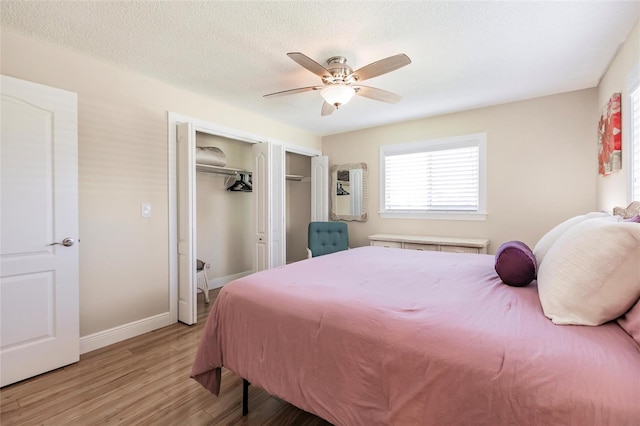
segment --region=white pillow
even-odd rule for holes
[[[539,295],[544,314],[556,324],[599,325],[616,318],[625,313],[640,296],[640,224],[636,223],[607,220],[587,220],[572,227],[564,233],[548,251],[538,273],[538,285]]]
[[[553,228],[542,237],[534,247],[533,252],[539,268],[546,254],[556,241],[568,230],[572,227],[586,220],[597,218],[610,217],[612,216],[605,212],[593,212],[586,214],[573,217],[561,223]]]

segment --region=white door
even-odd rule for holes
[[[252,148],[254,159],[254,169],[252,173],[255,226],[254,224],[256,242],[254,254],[254,272],[284,265],[286,261],[285,197],[285,152],[283,146],[269,142],[253,144]]]
[[[78,187],[77,148],[77,94],[8,77],[1,76],[0,193],[0,272],[0,387],[79,361]]]
[[[176,150],[177,164],[177,179],[178,231],[178,321],[191,325],[197,323],[196,287],[194,278],[196,245],[195,221],[196,204],[195,189],[195,131],[192,122],[177,124],[177,146]]]
[[[311,215],[311,221],[328,221],[329,208],[328,177],[328,156],[317,156],[311,158]]]
[[[282,145],[270,144],[271,148],[270,165],[271,172],[270,177],[271,225],[271,238],[270,242],[271,250],[271,255],[269,264],[271,268],[286,265],[286,225],[285,204],[286,190],[285,151]]]
[[[270,175],[269,165],[270,147],[270,143],[257,143],[252,146],[252,150],[254,159],[254,165],[252,177],[254,209],[254,218],[255,222],[254,226],[256,242],[255,240],[254,263],[253,268],[254,272],[269,269],[270,249],[270,237],[271,231],[270,221],[271,217],[270,198],[270,187],[269,183]]]

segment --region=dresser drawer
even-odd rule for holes
[[[440,247],[440,251],[444,252],[461,253],[469,253],[478,254],[480,249],[473,247],[451,246],[449,246],[443,245],[441,246]]]
[[[400,242],[386,241],[371,241],[370,245],[375,246],[377,246],[391,248],[402,248],[402,243]]]
[[[485,254],[490,241],[488,239],[472,238],[446,237],[441,237],[409,235],[381,234],[369,235],[370,245],[374,246],[408,249],[423,251],[438,251],[458,253]]]
[[[404,247],[405,249],[409,249],[423,251],[438,251],[440,246],[436,245],[426,244],[410,243],[404,243]]]

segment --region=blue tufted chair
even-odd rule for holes
[[[315,257],[331,253],[348,249],[348,231],[346,222],[310,222],[308,228],[308,258]]]

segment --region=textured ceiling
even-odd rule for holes
[[[165,81],[174,85],[320,135],[330,134],[596,86],[603,73],[639,17],[639,1],[559,2],[397,2],[333,2],[329,1],[269,2],[262,1],[224,2],[162,1],[82,2],[1,1],[0,6],[2,28],[57,43]],[[354,69],[398,53],[407,53],[413,63],[394,72],[368,80],[366,84],[403,95],[403,101],[394,105],[358,97],[328,117],[320,117],[322,101],[319,92],[308,92],[264,100],[263,94],[321,83],[319,78],[287,57],[285,53],[299,51],[324,65],[328,57],[343,55]]]

